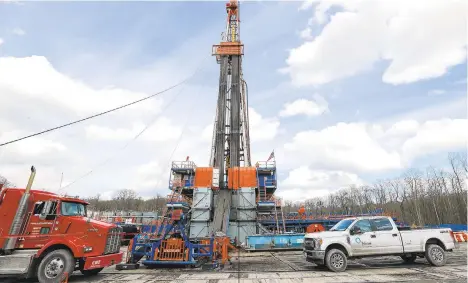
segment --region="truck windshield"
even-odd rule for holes
[[[71,202],[62,202],[61,205],[61,214],[65,216],[86,216],[86,209],[85,205],[81,203]]]
[[[345,231],[354,221],[354,219],[345,219],[347,220],[342,220],[339,222],[334,226],[329,230],[331,231]]]

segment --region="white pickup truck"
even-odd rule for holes
[[[346,270],[348,259],[394,255],[399,256],[407,263],[414,262],[417,257],[425,257],[430,264],[436,266],[443,266],[446,262],[446,251],[452,251],[455,246],[455,240],[451,229],[410,229],[398,228],[391,217],[379,216],[361,217],[343,219],[328,231],[315,233],[309,233],[305,235],[303,250],[307,261],[312,262],[320,266],[326,265],[331,271],[340,272]]]

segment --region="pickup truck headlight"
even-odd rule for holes
[[[315,244],[317,249],[320,249],[321,246],[323,242],[324,241],[320,238],[316,238],[315,240]]]

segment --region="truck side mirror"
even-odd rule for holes
[[[42,210],[39,216],[39,217],[41,220],[45,220],[47,215],[48,215],[49,212],[52,205],[52,202],[50,201],[46,201]]]
[[[360,227],[355,226],[351,229],[350,234],[353,235],[361,234],[361,231]]]
[[[53,202],[49,200],[45,202],[44,207],[39,215],[39,219],[44,220],[46,220],[47,217],[50,213],[51,207],[52,209]]]

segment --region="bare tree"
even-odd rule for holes
[[[5,177],[4,178],[1,174],[0,176],[0,187],[2,187],[13,188],[17,186],[11,182]]]

